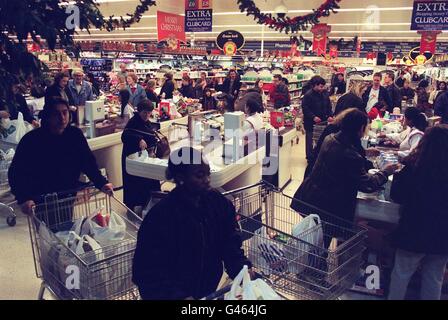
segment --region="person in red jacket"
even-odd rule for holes
[[[290,105],[290,96],[289,91],[287,86],[283,81],[281,75],[275,75],[273,81],[273,85],[269,93],[270,98],[270,102],[272,102],[273,103],[275,108],[278,109]]]

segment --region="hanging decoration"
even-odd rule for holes
[[[306,30],[310,27],[320,23],[320,18],[330,16],[331,13],[337,13],[336,10],[340,8],[339,3],[343,0],[327,0],[318,8],[313,10],[313,12],[309,14],[301,16],[297,16],[292,18],[282,15],[264,14],[256,5],[254,1],[250,0],[237,0],[241,12],[245,12],[247,16],[253,16],[255,21],[259,24],[264,24],[270,28],[280,32],[284,32],[287,34]]]
[[[313,51],[319,56],[324,55],[326,54],[327,44],[328,37],[327,36],[331,31],[331,26],[330,26],[326,24],[317,24],[312,27],[311,32],[312,32],[314,36],[313,41]]]
[[[110,16],[108,20],[103,20],[99,19],[103,27],[108,31],[112,31],[112,30],[121,28],[125,29],[136,23],[140,22],[143,15],[148,11],[151,6],[156,6],[156,1],[152,0],[140,0],[140,5],[137,6],[135,10],[132,14],[127,13],[125,17],[121,16],[117,19],[114,15]]]

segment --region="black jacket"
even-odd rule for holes
[[[302,106],[304,117],[304,124],[305,130],[309,131],[313,129],[314,125],[314,117],[319,117],[323,122],[327,120],[332,114],[332,106],[327,91],[321,94],[313,90],[309,90],[303,98],[302,102]]]
[[[237,231],[235,215],[235,209],[229,200],[216,191],[209,191],[200,197],[199,203],[195,205],[182,189],[176,188],[168,196],[153,207],[145,218],[139,231],[133,266],[133,281],[139,288],[143,299],[156,300],[164,299],[175,300],[184,299],[191,296],[197,299],[207,296],[215,291],[221,279],[223,272],[223,264],[230,277],[234,278],[240,271],[244,265],[252,266],[243,254],[241,237]]]
[[[341,96],[337,102],[335,110],[335,115],[337,115],[343,111],[350,108],[356,108],[365,113],[366,111],[365,109],[363,100],[354,94],[349,92],[350,93],[344,94],[346,95]]]
[[[406,165],[399,173],[395,173],[391,191],[391,196],[393,200],[401,204],[400,215],[400,221],[398,227],[392,235],[393,244],[397,247],[406,251],[429,254],[444,255],[448,255],[448,216],[447,212],[448,200],[446,193],[448,189],[448,181],[441,181],[430,183],[422,183],[418,178],[412,165]]]
[[[434,109],[435,111],[435,115],[442,117],[442,123],[444,124],[448,124],[448,90],[438,97],[435,103]]]
[[[223,84],[222,88],[222,92],[232,96],[231,99],[235,100],[238,96],[239,92],[241,88],[241,83],[239,78],[235,79],[234,83],[233,88],[230,88],[231,82],[230,78],[226,78]]]
[[[392,102],[392,107],[388,105],[388,110],[389,112],[393,112],[393,108],[397,108],[395,107],[401,108],[402,97],[400,91],[400,89],[394,84],[387,86],[386,89]]]
[[[253,88],[246,90],[246,92],[240,97],[239,97],[235,103],[235,111],[240,111],[245,112],[245,108],[248,100],[250,99],[255,100],[258,102],[261,107],[263,107],[263,99],[261,94],[260,91]],[[243,93],[243,92],[244,91],[240,92]]]
[[[10,115],[10,119],[15,121],[18,117],[19,112],[23,114],[23,119],[29,123],[32,123],[35,119],[30,110],[30,109],[27,104],[25,99],[22,94],[18,93],[19,94],[14,95],[14,97],[7,101],[7,105],[5,106],[0,106],[0,110],[5,111],[7,111]]]
[[[395,82],[396,86],[401,89],[402,87],[403,89],[404,85],[405,79],[403,77],[399,77]]]
[[[74,101],[69,89],[68,88],[62,89],[56,84],[53,84],[46,89],[45,94],[45,103],[47,103],[50,98],[55,97],[61,97],[65,99],[69,102],[69,105],[74,105]],[[65,97],[64,95],[65,92]]]
[[[346,82],[344,81],[335,81],[331,89],[331,92],[334,96],[334,94],[339,95],[346,93]]]
[[[155,103],[157,108],[157,106],[160,102],[160,98],[152,91],[146,90],[146,93],[147,99]]]
[[[101,174],[98,168],[95,157],[89,147],[86,139],[80,129],[70,126],[65,129],[62,135],[57,135],[51,134],[49,130],[44,127],[36,129],[26,134],[19,143],[8,174],[11,191],[15,196],[17,201],[20,203],[30,200],[38,199],[41,195],[54,192],[58,192],[76,189],[79,185],[80,174],[85,173],[97,188],[101,188],[108,182]]]
[[[210,110],[216,110],[217,108],[217,103],[216,99],[212,96],[209,97],[205,96],[201,99],[201,105],[202,103],[203,110],[207,111]]]
[[[369,193],[379,190],[383,184],[387,183],[387,175],[383,172],[372,175],[367,173],[366,168],[366,159],[358,151],[361,147],[359,138],[353,139],[340,132],[326,137],[322,146],[315,165],[310,176],[305,180],[295,193],[294,198],[324,210],[329,213],[345,220],[353,221],[356,205],[358,191]],[[290,206],[297,211],[301,211],[301,206],[296,200]]]
[[[172,99],[173,97],[173,93],[175,89],[175,86],[173,81],[166,81],[162,87],[160,93],[160,98],[164,92],[165,94],[165,99]]]
[[[406,100],[413,100],[415,96],[415,91],[411,88],[407,88],[407,89],[403,87],[403,88],[400,89],[400,93],[403,100],[404,97],[406,97]]]
[[[387,110],[392,110],[393,112],[393,103],[386,88],[380,86],[379,93],[379,99],[377,100],[384,102],[387,106]],[[370,94],[371,92],[372,86],[369,86],[363,96],[364,106],[366,109],[368,103]]]
[[[160,182],[153,180],[135,176],[128,174],[126,170],[126,157],[141,151],[139,144],[141,140],[144,140],[149,148],[156,146],[156,138],[152,135],[156,129],[156,125],[149,122],[144,122],[138,113],[135,113],[133,117],[128,122],[123,132],[121,139],[123,143],[122,160],[123,187],[124,198],[124,202],[128,207],[132,208],[135,206],[145,205],[149,198],[152,191],[160,191]],[[149,133],[147,135],[133,130]]]
[[[195,91],[192,85],[190,84],[186,86],[182,85],[182,86],[179,90],[183,97],[188,98],[195,98]]]

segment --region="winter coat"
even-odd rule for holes
[[[129,103],[135,108],[137,108],[139,103],[142,101],[147,99],[145,89],[140,85],[138,83],[136,89],[134,93],[132,93],[132,90],[130,86],[127,86],[128,92],[129,90],[130,96]]]
[[[184,85],[183,84],[179,90],[179,91],[183,97],[188,98],[195,98],[195,92],[193,86],[190,84],[186,86]]]
[[[87,100],[88,101],[94,100],[92,86],[89,82],[85,81],[82,81],[81,88],[80,92],[78,93],[74,79],[70,80],[68,84],[67,89],[70,93],[72,97],[74,106],[85,106]]]
[[[448,124],[448,92],[446,92],[437,98],[434,109],[435,111],[435,115],[438,116],[442,117],[442,123],[444,124]]]
[[[388,109],[387,110],[391,113],[392,113],[394,108],[399,107],[397,108],[401,108],[402,97],[399,88],[394,84],[387,86],[386,89],[389,95],[391,102],[392,100],[392,106],[388,105]]]
[[[378,101],[381,102],[385,103],[387,106],[387,110],[392,110],[393,112],[393,102],[388,92],[384,87],[380,87],[379,90],[379,97]],[[367,106],[372,88],[372,86],[370,86],[363,95],[364,107],[367,108]]]
[[[309,90],[303,98],[302,102],[302,106],[304,117],[304,126],[306,131],[312,131],[314,126],[314,118],[319,117],[323,122],[327,121],[332,114],[332,106],[329,97],[328,93],[325,92],[321,94],[313,90]]]
[[[334,115],[337,115],[343,111],[350,108],[356,108],[365,113],[365,109],[363,100],[354,94],[349,92],[350,93],[344,94],[346,95],[341,96],[337,102]]]
[[[178,300],[190,297],[197,299],[207,296],[215,291],[221,279],[223,272],[223,265],[230,277],[234,278],[240,271],[244,265],[252,266],[244,255],[241,238],[237,230],[234,205],[217,191],[210,191],[201,195],[197,204],[193,203],[190,197],[186,195],[186,191],[180,187],[173,190],[169,195],[154,206],[145,218],[139,231],[133,266],[133,281],[139,288],[142,298],[148,300]]]

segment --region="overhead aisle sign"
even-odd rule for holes
[[[213,15],[212,6],[212,0],[185,0],[185,32],[212,32],[212,20]]]

